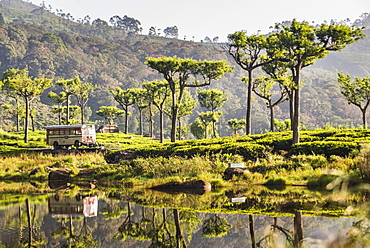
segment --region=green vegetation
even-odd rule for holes
[[[33,128],[37,129],[63,122],[55,117],[70,111],[69,119],[70,123],[76,123],[81,120],[101,126],[104,118],[97,114],[101,107],[119,107],[108,90],[119,88],[126,90],[132,88],[141,87],[143,83],[164,79],[161,75],[150,69],[145,63],[148,57],[155,59],[166,57],[184,59],[191,58],[196,61],[225,61],[229,64],[235,63],[233,58],[224,53],[214,52],[219,44],[212,44],[209,38],[200,43],[176,39],[175,26],[167,29],[173,38],[160,37],[152,28],[151,35],[140,35],[140,22],[134,18],[114,16],[108,21],[100,20],[90,20],[88,16],[82,19],[75,20],[71,15],[56,9],[36,6],[20,0],[2,1],[2,15],[4,22],[0,21],[0,53],[1,57],[0,72],[14,68],[28,68],[30,78],[39,78],[44,75],[48,78],[54,78],[56,82],[75,79],[77,76],[97,87],[89,97],[89,101],[80,101],[74,96],[67,102],[61,94],[60,99],[47,97],[48,93],[62,94],[64,89],[54,84],[32,103],[30,114]],[[310,129],[322,128],[329,124],[350,127],[356,127],[362,123],[361,116],[356,113],[357,108],[346,104],[345,96],[338,97],[340,87],[335,74],[326,70],[314,69],[314,65],[301,71],[304,85],[301,89],[302,101],[301,124]],[[222,89],[227,100],[218,110],[223,113],[216,125],[218,135],[222,137],[231,135],[233,129],[227,125],[228,120],[237,119],[245,119],[245,84],[239,80],[245,76],[241,67],[237,66],[234,72],[227,74],[207,87],[211,90]],[[368,70],[368,63],[365,58],[368,54],[368,43],[370,39],[366,37],[347,48],[341,53],[330,53],[325,61],[331,64],[333,55],[340,59],[335,59],[334,67],[351,75],[365,77]],[[159,113],[146,102],[139,102],[130,107],[129,129],[131,133],[162,137]],[[276,119],[283,120],[290,119],[288,100],[274,107],[275,118],[268,118],[273,107],[265,104],[267,94],[262,97],[250,96],[255,99],[253,103],[252,133],[262,133],[271,129]],[[2,90],[0,97],[2,116],[1,128],[8,131],[21,131],[25,120],[23,100],[7,95]],[[189,132],[189,128],[202,110],[199,103],[183,118],[178,120],[179,126],[177,132],[179,140],[199,137],[199,133],[204,133],[204,124],[200,124],[199,120],[192,126],[195,134]],[[174,117],[165,109],[163,137],[171,137],[171,124],[170,119]],[[369,15],[364,15],[354,22],[357,28],[363,23],[368,24]],[[122,130],[126,127],[124,117],[118,117],[116,122]],[[73,113],[72,109],[64,107],[69,104],[79,107],[82,113]],[[189,96],[193,99],[197,98],[196,89],[189,89]],[[272,78],[276,81],[271,92],[275,92],[279,86],[279,78]],[[254,38],[257,46],[261,40],[259,36],[251,38],[250,43]],[[326,67],[321,61],[317,68],[332,68],[332,66]],[[339,27],[344,28],[340,25],[322,25],[329,28]],[[204,120],[213,122],[212,116],[205,116]],[[284,25],[277,24],[282,29],[291,22],[284,22]],[[272,74],[281,75],[270,69],[269,78]],[[281,67],[285,62],[270,65]],[[258,84],[258,91],[253,91],[260,93],[262,85]],[[285,73],[284,78],[289,79],[289,73]],[[246,130],[239,130],[239,134],[244,134]],[[265,44],[261,44],[261,49],[266,49]],[[63,123],[69,120],[64,118]]]
[[[279,186],[308,184],[312,187],[324,187],[334,179],[350,181],[353,185],[369,178],[370,173],[368,162],[369,150],[366,145],[370,131],[361,129],[333,129],[329,130],[302,131],[302,143],[291,145],[291,132],[272,133],[258,135],[172,142],[161,143],[157,140],[134,135],[128,135],[120,133],[105,134],[101,133],[97,134],[97,139],[100,146],[108,149],[97,150],[96,153],[76,153],[72,150],[57,154],[49,154],[37,153],[28,148],[33,147],[46,147],[45,142],[44,132],[31,132],[29,144],[21,141],[21,134],[1,132],[0,136],[2,160],[0,164],[1,178],[6,179],[28,180],[35,179],[46,179],[50,171],[61,169],[69,171],[71,177],[83,173],[88,169],[91,173],[85,175],[86,179],[95,179],[98,183],[109,182],[120,182],[130,185],[144,184],[148,187],[171,181],[181,182],[198,179],[209,181],[215,187],[239,184],[262,184]],[[224,175],[229,163],[245,163],[247,170],[240,174],[235,175],[229,180],[224,180]],[[110,147],[117,147],[121,149],[108,150]]]

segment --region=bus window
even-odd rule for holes
[[[81,129],[74,130],[76,131],[76,134],[81,134]]]

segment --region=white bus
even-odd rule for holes
[[[90,147],[96,145],[96,137],[95,126],[92,124],[84,124],[82,125],[61,125],[49,126],[45,127],[46,131],[46,141],[48,145],[53,145],[54,149],[58,149],[64,146],[69,147],[73,145],[77,148],[83,145],[89,146]]]

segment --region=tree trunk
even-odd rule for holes
[[[124,133],[127,134],[128,134],[128,108],[126,105],[125,112],[125,129]]]
[[[292,93],[289,101],[290,111],[290,123],[291,123],[290,127],[291,131],[293,129],[294,115],[294,94]]]
[[[20,130],[20,122],[19,107],[18,100],[19,99],[15,98],[16,104],[16,109],[17,107],[16,114],[16,124],[17,126],[16,129],[17,127],[16,131],[19,132]]]
[[[246,118],[246,135],[250,135],[251,133],[251,120],[252,102],[252,71],[248,71],[248,83],[247,88],[248,86],[247,93],[247,101]]]
[[[294,247],[300,248],[301,246],[301,242],[303,239],[303,233],[302,220],[302,216],[301,212],[295,212],[294,221]]]
[[[81,123],[83,126],[84,122],[84,109],[85,109],[83,105],[81,105]]]
[[[256,248],[257,247],[256,244],[255,234],[254,227],[254,220],[253,215],[249,215],[249,226],[251,238],[252,246],[252,248]]]
[[[160,142],[163,143],[164,143],[164,114],[162,108],[160,111]]]
[[[271,104],[271,100],[269,104],[270,108],[270,128],[271,132],[274,132],[275,131],[274,126],[274,110],[272,105]]]
[[[364,129],[368,128],[367,127],[366,116],[366,108],[362,109],[361,110],[362,114],[363,128]]]
[[[296,88],[294,91],[294,107],[293,120],[292,127],[293,135],[292,144],[294,144],[299,143],[300,137],[299,128],[300,130],[300,72],[301,66],[297,65],[295,69],[295,73],[294,80]]]
[[[26,200],[27,215],[28,225],[29,238],[28,236],[29,242],[29,246],[27,247],[32,247],[32,241],[33,237],[32,234],[33,230],[31,218],[32,218],[31,216],[30,203],[28,197]]]
[[[300,110],[300,102],[299,104],[300,98],[300,90],[298,89],[295,90],[294,105],[294,113],[292,127],[293,133],[293,137],[292,144],[300,143],[299,142],[299,138],[300,140],[299,134],[300,118],[299,114]]]
[[[153,115],[152,110],[152,106],[150,103],[149,108],[149,133],[151,138],[153,138]]]
[[[142,137],[143,133],[143,123],[142,118],[143,120],[142,115],[142,111],[144,110],[140,109],[139,110],[139,135],[141,135]]]
[[[212,126],[214,139],[215,138],[219,137],[218,136],[216,132],[216,125],[214,121],[212,121]]]
[[[178,120],[178,140],[182,140],[182,123],[180,117]]]
[[[27,143],[28,143],[28,139],[29,119],[29,109],[30,105],[28,97],[25,97],[26,112],[25,115],[25,125],[24,129],[25,127],[24,134],[24,142]]]
[[[61,104],[58,104],[58,125],[61,125]]]
[[[184,247],[184,248],[188,247],[186,245],[183,237],[181,231],[180,221],[178,209],[174,209],[174,218],[176,230],[176,236],[177,244],[177,248]]]
[[[178,112],[179,108],[175,106],[173,106],[172,109],[172,115],[171,126],[172,124],[171,129],[171,142],[175,142],[176,140],[177,122]]]
[[[70,109],[69,108],[69,94],[67,94],[66,97],[66,103],[67,101],[66,109],[67,107],[66,112],[66,125],[69,125]]]

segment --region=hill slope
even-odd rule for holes
[[[136,33],[118,29],[108,26],[101,27],[87,23],[78,23],[66,18],[62,18],[34,5],[19,0],[1,1],[1,11],[6,23],[0,23],[0,72],[13,68],[28,68],[31,76],[39,77],[44,73],[47,77],[62,78],[72,78],[77,75],[84,81],[89,81],[98,86],[87,103],[90,110],[90,121],[96,121],[100,118],[94,114],[101,106],[107,106],[116,105],[109,92],[109,88],[122,87],[122,88],[139,87],[141,82],[162,78],[157,73],[150,70],[144,63],[147,56],[177,56],[183,58],[191,58],[199,60],[228,60],[230,64],[235,65],[231,58],[217,50],[215,46],[209,43],[198,43],[155,36],[140,35]],[[315,67],[304,69],[304,87],[302,93],[302,119],[306,127],[311,128],[322,127],[328,123],[360,125],[360,112],[352,106],[348,105],[341,95],[337,84],[335,71],[342,71],[359,76],[368,75],[370,71],[370,39],[368,35],[364,40],[358,42],[339,52],[332,53],[325,59],[318,61]],[[223,79],[213,83],[212,87],[223,91],[227,94],[228,100],[222,108],[224,114],[221,118],[219,128],[222,136],[230,135],[231,131],[227,125],[227,120],[234,118],[243,119],[245,114],[245,95],[246,87],[239,79],[247,74],[236,65],[235,72],[227,74]],[[268,129],[268,111],[263,103],[259,98],[255,98],[254,105],[253,133],[263,132]],[[282,120],[288,118],[288,106],[285,102],[276,109],[276,118]],[[131,132],[138,131],[136,110],[132,108]],[[55,122],[55,118],[48,118],[41,116],[38,123],[42,126]],[[46,109],[55,103],[46,97],[46,93],[41,97]],[[205,111],[198,107],[193,114],[184,121],[190,124],[197,116],[196,112]],[[49,90],[61,91],[55,86]],[[193,96],[196,97],[196,92],[192,91]],[[10,100],[2,97],[4,102]]]

